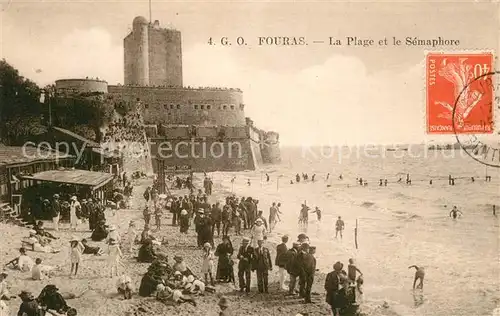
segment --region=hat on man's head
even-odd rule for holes
[[[220,298],[218,305],[222,307],[228,307],[229,305],[229,303],[226,297],[224,297],[224,296]]]
[[[260,218],[259,218],[254,222],[257,223],[263,223],[263,220]]]
[[[32,235],[36,235],[36,231],[31,229],[30,231],[29,229],[29,234]]]
[[[293,242],[292,245],[293,247],[297,247],[301,245],[301,244],[297,242]]]
[[[51,291],[56,291],[60,290],[55,286],[57,285],[51,284],[48,285],[44,288]]]
[[[4,278],[8,276],[8,273],[4,272],[2,272],[1,271],[0,276],[4,277]]]
[[[207,242],[202,246],[205,248],[211,248],[211,244],[208,242]]]
[[[242,240],[242,242],[250,242],[250,239],[246,237],[245,236]]]
[[[189,275],[187,278],[187,282],[191,283],[195,281],[195,277],[193,275]]]
[[[114,225],[109,225],[108,229],[109,231],[113,231],[116,230],[116,226]]]
[[[80,241],[79,240],[76,236],[72,236],[70,239],[70,242],[76,241]]]
[[[60,195],[59,194],[55,194],[54,193],[53,198],[60,198]]]
[[[180,213],[180,215],[187,215],[188,214],[187,210],[183,209],[182,209]]]
[[[199,209],[198,212],[200,214],[204,214],[205,213],[203,209]]]
[[[73,196],[72,195],[71,200],[76,201],[77,199],[77,197],[75,196]]]
[[[303,239],[308,239],[308,236],[306,234],[302,233],[300,234],[299,234],[297,238],[298,240]]]
[[[34,297],[32,293],[28,291],[23,291],[19,294],[18,295],[21,299],[25,298],[30,299],[34,299]]]

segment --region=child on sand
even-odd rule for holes
[[[357,272],[359,272],[361,277],[364,274],[358,269],[354,263],[354,261],[351,257],[349,260],[348,269],[348,278],[350,282],[355,282],[356,280],[356,276]]]
[[[79,266],[84,248],[84,247],[76,238],[72,238],[70,242],[70,260],[71,264],[70,277],[72,276],[74,270],[74,274],[76,277],[78,270]]]
[[[208,282],[208,276],[210,279],[210,283],[213,287],[214,285],[213,273],[214,259],[214,255],[212,251],[211,250],[211,246],[208,242],[204,244],[203,264],[202,267],[202,273],[204,273],[205,280],[205,284],[209,283]]]
[[[113,239],[109,239],[109,246],[108,251],[109,255],[108,259],[110,266],[110,277],[113,278],[113,276],[118,276],[118,267],[121,263],[121,259],[123,255],[121,251],[117,241]]]
[[[31,271],[32,273],[32,279],[35,280],[44,280],[50,277],[50,273],[54,268],[50,266],[42,265],[42,259],[38,258],[35,261],[36,264],[33,267]]]

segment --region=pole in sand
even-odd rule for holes
[[[358,238],[357,240],[358,232],[358,219],[356,219],[356,225],[354,231],[355,237],[354,235],[355,239],[355,246],[357,250],[358,248]]]

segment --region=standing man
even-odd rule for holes
[[[54,228],[55,231],[59,231],[59,226],[58,226],[60,218],[61,207],[59,199],[59,194],[54,194],[53,198],[52,207],[52,217]]]
[[[270,206],[269,215],[269,228],[270,232],[273,230],[276,225],[277,221],[280,221],[280,217],[279,216],[280,212],[277,207],[276,204],[276,202],[273,202],[271,208]]]
[[[305,299],[305,303],[311,303],[311,290],[314,279],[314,275],[316,267],[316,260],[311,253],[311,249],[307,243],[303,243],[301,246],[301,251],[297,258],[298,263],[301,268],[299,284],[300,286],[300,295]],[[312,253],[316,252],[315,251],[316,248],[312,249]]]
[[[242,244],[239,250],[237,255],[237,259],[239,259],[238,268],[238,273],[240,292],[246,291],[246,293],[250,293],[251,269],[251,265],[253,260],[254,254],[254,250],[249,244],[249,239],[245,237],[242,241]]]
[[[287,243],[289,238],[287,235],[283,235],[281,239],[282,239],[282,243],[277,246],[276,250],[276,254],[275,265],[279,267],[279,285],[280,289],[287,290],[284,283],[285,281],[285,269],[287,261],[287,251],[288,251],[286,243]]]
[[[298,266],[296,261],[300,245],[298,242],[294,242],[292,248],[287,251],[287,261],[286,268],[289,275],[290,276],[289,291],[287,295],[294,295],[295,293],[295,288],[298,275],[299,277],[300,271],[300,267]]]
[[[215,205],[213,207],[211,211],[212,225],[213,223],[212,230],[212,234],[213,236],[215,232],[215,228],[217,228],[217,232],[219,237],[220,235],[220,231],[222,219],[222,212],[219,201],[217,201]],[[223,230],[223,234],[224,236],[224,232]]]
[[[257,274],[258,289],[259,293],[268,293],[268,271],[272,271],[272,263],[270,254],[269,249],[263,246],[264,240],[257,240],[257,247],[255,250],[253,265],[253,270],[256,270]]]
[[[344,221],[341,218],[341,216],[338,216],[338,218],[336,222],[336,233],[335,237],[336,239],[339,233],[340,233],[341,240],[343,237],[343,231],[345,227]]]

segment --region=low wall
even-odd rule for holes
[[[228,141],[220,142],[213,138],[202,138],[179,140],[181,139],[171,139],[157,138],[150,141],[151,154],[154,172],[157,173],[157,166],[156,159],[164,159],[166,166],[185,165],[190,165],[194,172],[233,171],[255,170],[256,166],[254,152],[249,138],[235,139]]]

